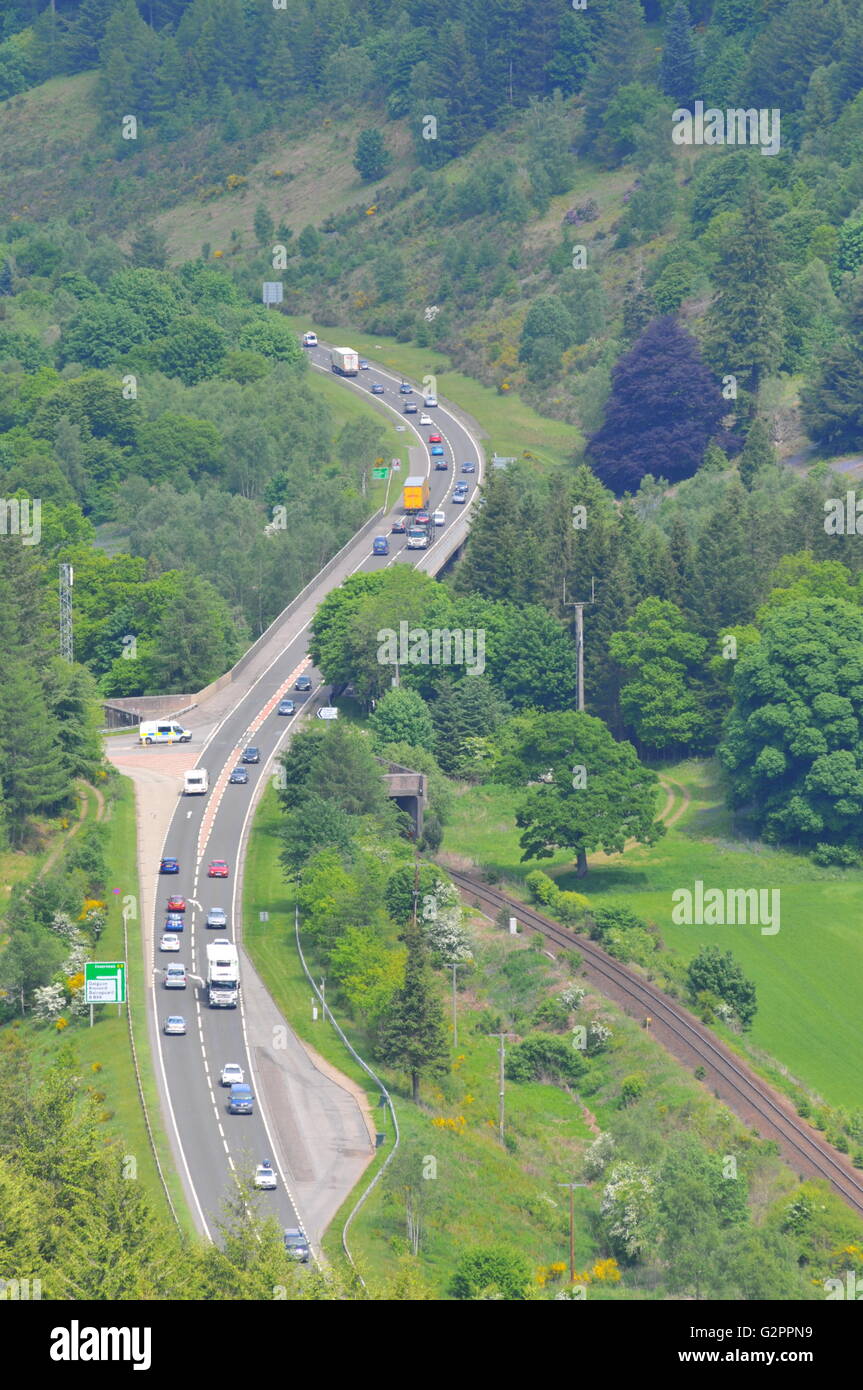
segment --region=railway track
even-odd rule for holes
[[[745,1067],[713,1034],[661,991],[611,957],[588,938],[580,936],[544,917],[526,904],[460,871],[446,870],[464,895],[496,912],[504,907],[522,923],[558,946],[580,951],[587,977],[631,1016],[651,1019],[651,1032],[679,1059],[690,1065],[702,1065],[716,1094],[764,1137],[775,1140],[784,1156],[802,1176],[824,1178],[857,1214],[863,1215],[863,1176],[799,1117],[762,1081]]]

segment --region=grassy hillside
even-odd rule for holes
[[[586,893],[595,907],[624,903],[643,918],[656,924],[666,945],[688,962],[705,944],[731,950],[758,989],[758,1013],[743,1045],[762,1061],[768,1055],[812,1091],[837,1106],[860,1109],[863,1048],[856,1023],[863,952],[859,923],[863,902],[863,871],[818,868],[809,858],[736,838],[730,817],[722,802],[715,764],[694,761],[669,767],[666,776],[684,792],[684,803],[677,799],[678,820],[654,848],[633,846],[620,856],[591,855],[588,877],[577,881],[566,853],[538,863],[521,863],[514,817],[514,793],[499,787],[468,788],[455,802],[452,820],[447,826],[442,850],[492,868],[516,884],[537,866],[550,873],[561,886]],[[671,920],[673,890],[692,887],[697,878],[707,887],[779,889],[781,896],[781,929],[770,937],[751,926],[675,926]]]

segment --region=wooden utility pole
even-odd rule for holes
[[[574,1243],[574,1189],[589,1186],[584,1183],[558,1183],[557,1185],[569,1189],[569,1253],[570,1285],[574,1284],[575,1278]]]
[[[516,1036],[515,1034],[502,1032],[497,1034],[491,1034],[499,1039],[499,1120],[498,1129],[500,1144],[504,1143],[505,1090],[505,1061],[504,1038]]]
[[[564,577],[563,590],[563,606],[575,608],[576,630],[577,676],[577,711],[584,711],[584,647],[583,624],[583,609],[586,602],[593,603],[595,599],[595,580],[591,579],[591,599],[587,601],[566,601],[566,585]]]

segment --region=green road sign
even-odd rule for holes
[[[372,468],[372,477],[376,479],[381,479],[385,480],[388,476],[388,467]]]
[[[126,999],[126,962],[87,962],[84,967],[85,1003],[124,1003]]]

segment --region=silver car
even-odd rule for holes
[[[225,928],[227,925],[227,915],[225,910],[219,907],[215,907],[210,909],[207,915],[206,924],[207,928]]]
[[[185,1019],[181,1016],[170,1016],[165,1020],[164,1027],[164,1031],[166,1035],[185,1035],[187,1030]]]

